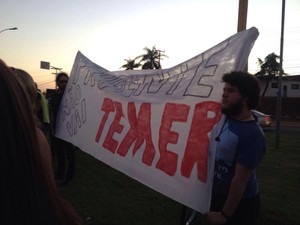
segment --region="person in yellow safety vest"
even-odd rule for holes
[[[50,120],[49,115],[49,111],[48,102],[45,96],[38,90],[37,89],[36,96],[36,114],[41,124],[41,129],[47,137],[48,133],[49,135]]]

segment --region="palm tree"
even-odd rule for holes
[[[136,63],[135,59],[127,58],[129,59],[124,59],[126,62],[127,63],[123,65],[119,68],[125,68],[125,70],[134,70],[134,69],[139,67],[141,66],[140,62]]]
[[[138,62],[142,64],[142,69],[161,69],[160,59],[161,61],[164,57],[168,57],[162,52],[165,52],[158,49],[154,46],[150,49],[147,47],[143,48],[146,52],[146,54],[136,57],[136,59],[139,59],[140,57],[140,62]]]
[[[279,60],[280,57],[274,53],[271,53],[265,57],[264,61],[259,58],[258,59],[258,63],[260,67],[260,71],[258,71],[254,76],[261,77],[263,76],[267,78],[266,80],[266,84],[264,90],[262,94],[262,96],[264,96],[271,80],[275,79],[278,75],[280,71],[280,63],[276,60]]]

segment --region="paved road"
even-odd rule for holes
[[[280,126],[279,131],[282,132],[293,132],[297,133],[299,132],[300,134],[300,121],[295,121],[297,122],[293,121],[292,122],[288,121],[282,121],[281,123],[280,121]],[[275,132],[277,128],[276,123],[277,122],[274,122],[271,127],[265,128],[263,129],[266,131],[273,131]]]

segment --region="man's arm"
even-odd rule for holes
[[[207,215],[207,219],[210,225],[211,224],[224,224],[229,219],[225,217],[229,217],[233,214],[241,199],[245,190],[245,188],[251,175],[253,170],[245,167],[238,163],[237,163],[235,171],[235,175],[232,180],[230,186],[229,193],[227,197],[226,201],[223,207],[222,212],[209,212]]]

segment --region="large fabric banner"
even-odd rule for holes
[[[253,27],[232,36],[215,46],[189,60],[168,69],[155,70],[123,71],[111,72],[95,64],[78,51],[72,70],[69,81],[60,106],[56,136],[74,144],[92,156],[157,191],[169,197],[202,213],[209,211],[213,178],[215,149],[214,142],[210,140],[211,131],[222,117],[220,111],[220,102],[223,86],[221,79],[222,75],[227,72],[244,69],[251,49],[258,35],[258,30]]]

